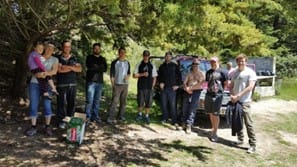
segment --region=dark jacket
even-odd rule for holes
[[[229,102],[227,106],[226,115],[227,122],[230,123],[231,120],[231,126],[232,136],[236,136],[236,134],[242,130],[243,126],[243,121],[242,116],[243,108],[241,103],[239,102],[234,103],[230,102]]]
[[[179,69],[178,65],[172,62],[167,63],[165,62],[159,67],[158,74],[158,79],[159,83],[163,83],[165,84],[165,88],[169,88],[176,85],[179,86],[181,85],[181,73]]]
[[[92,82],[103,83],[103,73],[107,71],[107,65],[106,60],[105,58],[101,56],[97,57],[93,55],[88,55],[86,59],[86,64],[87,68],[86,79],[87,82]]]

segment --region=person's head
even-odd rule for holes
[[[94,43],[93,46],[93,54],[95,55],[99,55],[101,51],[101,44],[99,43]]]
[[[69,55],[71,51],[71,42],[67,40],[66,40],[62,42],[62,50],[63,54]]]
[[[226,66],[228,71],[229,70],[232,68],[232,62],[227,62]]]
[[[211,57],[210,62],[212,70],[213,69],[215,69],[219,68],[219,61],[218,57],[214,56],[215,57]]]
[[[119,59],[125,59],[126,55],[126,49],[124,47],[120,47],[118,50],[118,53]]]
[[[144,50],[143,53],[143,60],[146,62],[150,61],[149,60],[150,52],[148,50]]]
[[[246,55],[242,53],[238,55],[235,59],[239,70],[243,70],[245,67],[248,59]]]
[[[194,71],[199,69],[199,65],[200,63],[199,59],[195,58],[195,60],[194,58],[191,66],[191,70]]]
[[[55,50],[55,45],[53,43],[49,42],[45,44],[45,49],[44,56],[46,57],[48,57],[52,56]]]
[[[42,54],[44,51],[44,46],[43,42],[39,41],[37,41],[33,44],[34,50],[34,51],[39,52],[37,53]]]
[[[172,52],[169,51],[165,53],[165,62],[168,63],[171,61],[172,57]]]

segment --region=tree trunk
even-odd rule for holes
[[[28,97],[27,86],[26,79],[27,81],[28,74],[27,57],[28,54],[31,49],[29,49],[31,45],[27,45],[25,53],[26,54],[17,56],[16,60],[15,71],[15,75],[11,88],[11,96],[13,100],[17,100],[20,98],[26,98]]]

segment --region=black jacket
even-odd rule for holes
[[[226,115],[227,121],[229,124],[231,120],[231,126],[232,136],[234,136],[239,132],[242,130],[243,126],[243,121],[242,116],[243,108],[241,103],[239,102],[234,103],[230,102],[229,102],[227,106]]]
[[[106,60],[105,58],[101,56],[97,57],[93,55],[88,55],[86,59],[86,64],[87,68],[86,79],[87,82],[92,82],[103,83],[103,73],[107,71],[107,65]]]
[[[181,85],[181,73],[179,69],[178,65],[172,62],[167,63],[165,62],[159,67],[158,74],[158,79],[159,83],[163,83],[165,84],[165,88],[168,88],[176,85],[179,86]]]

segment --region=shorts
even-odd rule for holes
[[[214,95],[214,96],[210,94],[206,94],[205,99],[205,111],[208,113],[213,113],[215,115],[219,115],[221,106],[222,105],[223,95],[224,94],[220,94]]]
[[[149,89],[144,89],[146,90],[138,90],[137,97],[137,99],[138,107],[142,107],[149,108],[152,106],[153,98],[153,90]]]

